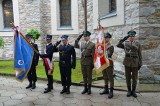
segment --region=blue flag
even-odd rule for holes
[[[15,30],[14,37],[14,47],[15,45],[14,50],[14,67],[16,71],[16,79],[22,82],[28,73],[30,69],[32,63],[32,59],[34,54],[34,52],[30,45],[29,44],[24,38],[19,31]]]

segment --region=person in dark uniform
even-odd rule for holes
[[[87,94],[91,94],[91,90],[92,78],[92,70],[94,66],[94,60],[93,62],[95,50],[95,44],[89,40],[90,38],[91,33],[88,31],[83,31],[83,34],[82,34],[76,39],[74,47],[76,48],[80,48],[81,52],[81,64],[82,72],[84,83],[84,91],[83,89],[82,94],[89,93]],[[78,44],[80,39],[81,39],[82,36],[84,36],[84,41],[80,43],[82,44],[80,45]]]
[[[36,87],[37,76],[36,73],[36,66],[38,65],[39,57],[39,56],[35,51],[34,54],[31,67],[27,75],[27,76],[29,83],[29,84],[26,88],[26,89],[30,88],[35,89]],[[33,44],[35,43],[31,42],[31,39],[32,35],[28,34],[25,35],[27,42],[29,42],[38,52],[38,48],[37,44]]]
[[[45,50],[44,49],[45,54],[39,54],[41,58],[49,58],[50,62],[52,63],[53,54],[54,52],[58,52],[58,48],[57,47],[60,43],[60,41],[57,41],[53,46],[52,41],[52,35],[46,35],[46,42],[47,44]],[[46,87],[44,93],[46,93],[50,92],[53,88],[53,75],[48,73],[48,70],[46,65],[44,63],[46,75],[48,80],[48,85],[47,83],[48,87],[47,89]]]
[[[125,53],[125,57],[123,63],[125,67],[125,73],[127,86],[128,90],[127,97],[134,96],[132,97],[137,97],[136,90],[135,92],[136,88],[137,82],[138,71],[140,68],[142,64],[142,63],[141,46],[139,42],[135,40],[135,38],[136,32],[134,31],[129,31],[127,36],[120,40],[118,44],[117,43],[117,47],[124,49]],[[132,80],[132,85],[131,84],[131,78]],[[132,87],[132,91],[131,89],[131,85]]]
[[[68,37],[67,35],[63,35],[62,37],[61,35],[61,39],[63,44],[62,43],[59,47],[59,64],[61,79],[62,84],[63,88],[61,92],[60,93],[60,94],[67,93],[65,94],[70,94],[71,78],[71,68],[75,69],[76,65],[76,55],[74,47],[69,44],[68,41]]]
[[[109,59],[109,64],[110,64],[108,68],[102,71],[102,72],[104,79],[105,84],[104,91],[100,92],[100,95],[106,94],[110,93],[109,94],[108,97],[108,98],[112,98],[113,96],[114,81],[113,74],[113,69],[114,71],[113,67],[113,63],[112,56],[114,51],[114,47],[110,42],[110,40],[112,36],[110,33],[105,33],[104,35],[107,49],[106,52],[106,58]],[[108,82],[110,82],[110,92],[109,92],[108,87]]]

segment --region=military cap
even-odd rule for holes
[[[52,39],[52,35],[46,35],[46,39]]]
[[[63,35],[62,34],[61,39],[64,40],[68,39],[68,35]]]
[[[83,36],[90,36],[92,34],[88,31],[83,31]]]
[[[132,36],[134,37],[136,34],[136,32],[134,31],[129,31],[128,34],[129,37]]]
[[[107,38],[112,38],[112,35],[109,33],[104,33],[104,37]]]
[[[32,35],[28,34],[25,35],[25,36],[28,40],[28,38],[32,38]]]

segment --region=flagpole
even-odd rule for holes
[[[39,53],[33,46],[34,45],[32,45],[28,42],[27,41],[27,40],[20,31],[19,32],[22,37],[28,44],[34,51],[34,52]],[[15,27],[17,32],[18,30],[12,21],[11,20],[11,25],[12,23],[14,29]]]

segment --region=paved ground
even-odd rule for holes
[[[139,84],[138,82],[137,87],[137,92],[160,92],[160,84]],[[118,80],[114,79],[114,81],[115,89],[122,90],[126,91],[127,89],[126,85],[126,81],[124,80]],[[95,81],[94,80],[93,85],[100,87],[103,87],[104,85],[104,80],[97,80],[99,81]]]
[[[54,90],[51,92],[47,94],[43,94],[44,87],[46,86],[45,81],[38,81],[37,86],[38,87],[34,90],[28,89],[26,91],[25,87],[26,87],[28,83],[26,79],[23,83],[21,83],[17,81],[13,78],[6,77],[2,76],[0,76],[0,106],[16,105],[17,106],[35,106],[33,105],[40,106],[46,106],[44,105],[51,106],[160,106],[160,94],[159,92],[153,93],[138,93],[138,98],[132,98],[134,97],[127,98],[126,96],[126,92],[118,91],[114,91],[114,97],[113,99],[109,99],[108,100],[107,95],[102,95],[104,96],[99,95],[100,88],[92,88],[93,95],[82,95],[81,92],[83,88],[83,87],[72,86],[71,89],[71,94],[69,95],[65,94],[61,95],[60,96],[61,86],[60,84],[54,84]]]

